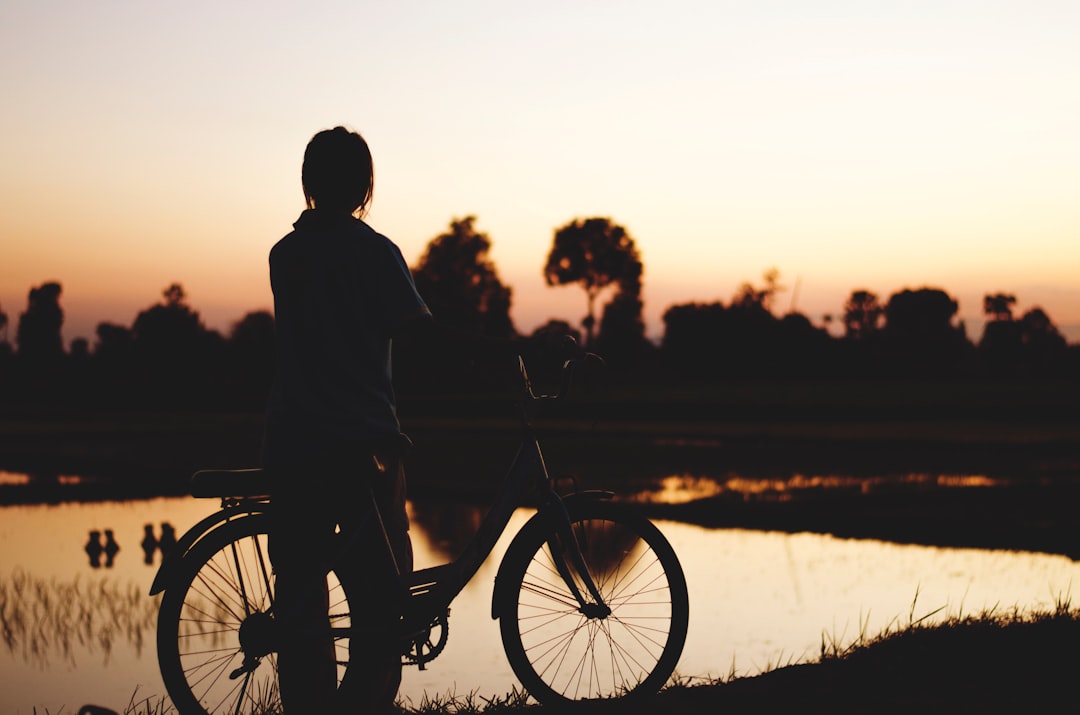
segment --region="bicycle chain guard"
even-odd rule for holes
[[[410,638],[407,651],[402,655],[402,665],[416,665],[421,670],[425,670],[426,664],[437,657],[445,647],[448,636],[448,624],[449,610],[435,617],[427,627]]]

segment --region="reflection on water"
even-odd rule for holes
[[[145,524],[143,535],[140,545],[144,555],[144,564],[152,566],[156,552],[165,557],[176,544],[176,535],[174,527],[168,522],[162,522],[160,538],[156,537],[153,524]]]
[[[30,475],[23,473],[16,473],[0,470],[0,485],[8,485],[17,486],[28,485],[30,482]]]
[[[632,500],[654,503],[678,504],[728,493],[740,495],[745,499],[751,498],[784,501],[792,500],[801,491],[832,489],[857,491],[863,494],[891,490],[932,489],[948,489],[982,487],[1004,487],[1012,485],[1011,481],[978,475],[913,473],[898,476],[878,477],[854,477],[831,475],[794,475],[788,478],[751,478],[740,476],[720,478],[685,475],[673,475],[657,480],[656,484],[631,495]]]
[[[409,516],[414,540],[417,533],[422,531],[431,549],[441,562],[452,560],[461,554],[481,524],[487,512],[487,508],[465,505],[425,504],[409,503]]]
[[[94,570],[103,566],[110,569],[114,566],[115,558],[120,549],[112,529],[105,529],[103,540],[101,531],[93,530],[89,531],[89,539],[84,548],[89,558],[89,564]],[[105,563],[100,562],[103,554],[105,558]]]
[[[779,661],[815,657],[824,637],[845,642],[863,630],[872,634],[914,611],[917,617],[944,607],[941,617],[961,610],[968,614],[996,604],[1003,608],[1050,607],[1080,579],[1080,565],[1059,555],[907,546],[868,540],[846,540],[818,534],[788,534],[730,529],[710,529],[672,522],[658,522],[683,564],[690,592],[691,630],[677,672],[685,676],[727,675],[734,664],[737,675],[752,675]],[[139,501],[0,507],[0,623],[4,640],[0,650],[0,712],[74,711],[84,702],[97,702],[122,712],[137,687],[141,697],[164,695],[153,644],[158,599],[147,596],[164,544],[216,509],[217,501],[172,498]],[[502,649],[497,622],[490,618],[492,584],[502,553],[532,512],[519,510],[488,560],[452,607],[445,652],[424,671],[406,668],[401,694],[416,707],[426,695],[475,693],[486,696],[504,695],[517,685]],[[485,514],[487,508],[409,503],[417,569],[437,565],[459,554]],[[117,545],[109,571],[88,566],[88,533],[97,530],[105,565],[106,528]],[[671,478],[653,496],[683,488],[699,491],[739,486],[739,482]],[[596,542],[597,556],[615,545]],[[788,490],[806,482],[787,480]]]
[[[156,621],[158,598],[149,598],[140,586],[131,582],[122,585],[106,578],[89,579],[78,576],[66,581],[36,577],[21,568],[17,568],[0,582],[0,632],[8,654],[33,667],[43,669],[61,664],[71,668],[86,664],[77,662],[77,653],[85,653],[107,666],[115,647],[125,647],[140,658]]]
[[[616,528],[617,524],[607,523],[600,529],[592,521],[574,524],[575,535],[593,578],[603,581],[610,574],[614,572],[621,563],[635,563],[641,557],[641,553],[648,547],[641,539],[637,532],[626,528]]]
[[[87,479],[79,475],[63,474],[56,472],[44,472],[22,473],[0,470],[0,486],[10,486],[47,485],[52,484],[62,486],[71,486],[86,483]]]

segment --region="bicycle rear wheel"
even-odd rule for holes
[[[684,644],[688,626],[688,596],[684,574],[670,543],[650,521],[609,502],[587,501],[568,504],[572,526],[591,577],[611,613],[580,608],[574,595],[558,572],[549,542],[550,526],[540,519],[527,525],[507,550],[505,575],[509,580],[498,607],[502,639],[511,668],[531,695],[545,705],[564,705],[598,699],[633,697],[655,694],[673,673]],[[590,599],[578,576],[578,589]]]
[[[279,703],[274,609],[274,581],[267,545],[269,516],[258,514],[231,521],[205,536],[185,556],[177,579],[167,587],[161,603],[157,629],[158,658],[163,680],[174,706],[182,715],[257,714]],[[355,590],[346,586],[332,572],[328,574],[331,627],[350,628],[349,593]],[[349,638],[335,639],[339,689],[346,683],[349,654]]]

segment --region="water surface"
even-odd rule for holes
[[[672,522],[658,522],[683,562],[690,590],[691,629],[677,673],[689,677],[751,675],[769,667],[816,657],[824,640],[846,642],[936,611],[935,618],[987,609],[1046,608],[1069,595],[1073,581],[1080,579],[1080,565],[1064,557],[1034,553],[906,546],[870,540],[843,540],[824,535],[704,528]],[[122,710],[133,696],[157,698],[165,694],[157,668],[154,639],[157,599],[146,596],[161,554],[140,549],[146,523],[158,534],[166,521],[180,533],[215,508],[215,502],[180,497],[136,501],[0,507],[0,612],[3,616],[0,668],[5,680],[0,696],[0,713],[73,711],[89,702]],[[401,695],[417,706],[426,695],[475,693],[487,697],[506,694],[517,684],[503,654],[497,623],[489,618],[493,576],[511,535],[530,515],[520,509],[494,553],[451,608],[448,644],[443,654],[424,671],[406,668]],[[441,563],[456,554],[483,516],[484,508],[410,504],[417,568]],[[102,553],[96,568],[84,549],[90,531],[112,530],[119,549],[110,560]]]

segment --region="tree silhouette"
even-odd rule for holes
[[[230,343],[246,355],[272,354],[275,348],[274,315],[265,309],[248,313],[233,325],[229,337]]]
[[[768,269],[763,275],[765,285],[760,289],[747,282],[742,283],[731,300],[727,314],[726,337],[731,343],[728,350],[736,350],[745,357],[759,353],[765,339],[769,336],[777,318],[770,311],[777,292],[779,272],[774,269]],[[745,371],[750,365],[742,365],[734,369]]]
[[[198,313],[189,307],[186,301],[186,294],[179,283],[172,283],[162,293],[164,301],[138,313],[132,327],[133,342],[137,351],[152,358],[178,357],[194,348],[207,332]]]
[[[775,268],[769,268],[763,274],[764,287],[758,289],[748,282],[742,283],[737,290],[731,302],[731,308],[753,311],[763,311],[768,313],[772,312],[777,294],[784,289],[779,283],[779,271]]]
[[[868,340],[879,333],[882,319],[884,315],[884,308],[880,305],[877,294],[864,289],[860,289],[852,292],[843,308],[843,320],[846,338],[857,340]]]
[[[449,232],[439,235],[430,241],[413,275],[418,290],[439,323],[471,333],[495,337],[510,337],[516,334],[510,315],[512,290],[502,283],[498,276],[494,263],[489,256],[491,242],[487,235],[474,229],[475,216],[468,216],[463,219],[451,221]]]
[[[1025,312],[1019,321],[1020,327],[1020,339],[1023,346],[1025,362],[1035,376],[1042,376],[1056,371],[1067,352],[1067,342],[1048,316],[1041,308],[1036,307]]]
[[[104,361],[115,362],[126,361],[131,354],[133,340],[132,331],[127,327],[103,321],[96,326],[97,341],[94,350],[95,357]]]
[[[837,364],[837,355],[834,346],[836,342],[824,327],[815,326],[807,316],[798,312],[789,312],[779,319],[776,332],[777,336],[774,352],[783,359],[775,367],[781,377],[807,379],[826,376],[830,370],[837,373],[841,367]]]
[[[8,319],[6,313],[0,311],[0,400],[7,398],[11,393],[11,383],[15,381],[12,346],[7,340],[7,323]]]
[[[618,369],[636,366],[641,358],[653,348],[645,336],[645,325],[642,317],[643,305],[639,291],[628,291],[620,290],[605,306],[600,324],[600,329],[596,339],[596,349],[612,367]]]
[[[616,292],[604,308],[596,341],[598,350],[613,368],[635,367],[653,347],[645,337],[645,326],[643,318],[643,302],[641,298],[643,265],[639,262],[628,264],[619,280]]]
[[[574,328],[566,321],[559,319],[549,319],[547,322],[537,327],[530,335],[531,338],[542,340],[552,341],[569,337],[580,343],[582,337],[580,331]]]
[[[1035,307],[1027,311],[1018,319],[1012,319],[1011,307],[1017,302],[1014,296],[1001,294],[986,295],[984,307],[991,320],[986,324],[978,346],[978,353],[982,367],[990,376],[1000,378],[1037,378],[1055,375],[1065,369],[1069,345],[1049,317],[1041,308]]]
[[[821,376],[827,367],[826,362],[831,356],[829,348],[832,338],[824,329],[814,327],[806,316],[792,311],[779,319],[766,310],[758,297],[761,291],[745,290],[745,283],[729,307],[717,302],[704,304],[696,303],[672,306],[663,315],[665,330],[661,347],[661,356],[666,367],[681,378],[712,381],[736,381],[748,379]]]
[[[59,282],[47,282],[36,288],[32,288],[29,293],[27,310],[20,317],[17,329],[18,355],[26,360],[41,363],[57,362],[64,354],[61,332],[63,321],[63,312],[58,302],[63,289]]]
[[[89,342],[84,338],[80,337],[74,339],[71,343],[69,355],[73,360],[82,362],[88,360],[90,356]]]
[[[608,218],[590,218],[583,220],[575,220],[557,230],[544,270],[545,280],[549,286],[579,283],[586,292],[588,309],[586,316],[582,322],[586,335],[586,346],[592,345],[596,320],[596,302],[599,295],[608,287],[636,276],[640,282],[641,261],[633,240],[622,226],[615,224]]]
[[[1017,377],[1022,371],[1023,349],[1019,323],[1013,319],[1012,308],[1017,298],[1012,294],[997,293],[984,295],[983,306],[984,313],[989,319],[985,325],[977,348],[982,367],[991,377]]]
[[[958,310],[958,303],[941,289],[925,287],[916,290],[906,289],[892,295],[885,307],[885,324],[883,336],[894,376],[943,377],[957,374],[970,347],[964,326],[953,322]]]
[[[230,390],[242,406],[253,407],[264,404],[270,389],[276,364],[274,317],[270,312],[263,310],[250,312],[232,326],[228,341],[231,381]]]
[[[936,288],[922,288],[915,290],[905,289],[891,296],[885,308],[886,329],[890,336],[897,339],[907,339],[913,342],[924,342],[928,340],[937,340],[945,336],[954,336],[960,329],[951,322],[958,312],[958,303],[944,291]]]
[[[223,340],[220,334],[205,327],[198,313],[187,304],[185,292],[179,283],[172,283],[163,292],[163,302],[139,312],[132,326],[132,351],[138,380],[142,385],[145,398],[162,405],[199,402],[219,395],[221,384]]]
[[[983,310],[985,315],[992,320],[997,321],[1007,321],[1012,320],[1012,308],[1016,301],[1016,295],[1000,293],[988,294],[984,295]]]
[[[727,367],[725,327],[728,323],[727,308],[719,301],[710,303],[690,303],[670,306],[662,316],[665,328],[661,344],[661,356],[666,367],[674,374],[679,374],[696,379],[717,379]]]

